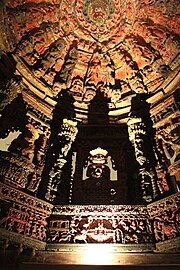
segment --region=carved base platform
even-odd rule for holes
[[[41,265],[42,264],[46,265],[48,264],[52,266],[57,265],[105,265],[134,266],[180,266],[180,254],[175,253],[168,256],[167,254],[159,254],[144,252],[139,250],[138,252],[132,252],[129,245],[129,250],[120,245],[108,244],[83,244],[85,245],[77,244],[67,244],[59,246],[59,250],[55,252],[47,250],[48,251],[38,251],[35,257],[33,257],[30,263],[35,265],[37,264]]]
[[[156,245],[152,244],[48,244],[46,248],[46,250],[50,252],[54,251],[59,252],[67,252],[76,251],[81,253],[83,251],[84,254],[93,253],[101,255],[103,254],[112,253],[126,253],[133,252],[131,253],[146,252],[150,252],[154,251]]]
[[[122,248],[116,247],[114,245],[100,244],[69,245],[61,245],[61,250],[55,252],[53,251],[37,251],[33,256],[29,257],[22,254],[18,254],[17,253],[15,257],[10,251],[6,252],[6,258],[7,263],[3,266],[3,260],[1,260],[0,270],[5,270],[9,269],[18,270],[61,270],[113,270],[117,269],[126,270],[159,270],[163,269],[169,270],[180,269],[180,254],[175,253],[173,254],[160,254],[144,252],[121,252]],[[0,257],[3,258],[2,252]],[[14,259],[16,262],[14,265]]]
[[[40,241],[36,239],[30,238],[32,237],[27,237],[21,234],[15,233],[17,232],[7,231],[6,229],[0,228],[0,244],[3,245],[4,239],[8,239],[11,243],[12,244],[17,246],[22,245],[23,245],[24,248],[29,248],[34,249],[45,250],[46,246],[46,242]]]
[[[66,266],[79,270],[79,268],[73,268],[73,266],[84,266],[83,270],[87,270],[86,266],[101,265],[108,266],[127,266],[129,270],[131,267],[146,267],[144,269],[152,269],[152,267],[168,269],[176,268],[180,267],[180,252],[179,217],[180,192],[145,206],[141,205],[62,205],[54,206],[46,202],[7,185],[8,184],[0,183],[0,191],[3,214],[0,224],[0,269],[24,270],[33,269],[59,269],[67,270]]]
[[[156,244],[156,248],[155,252],[159,252],[157,253],[163,252],[161,253],[170,252],[180,252],[180,237],[178,237],[173,239],[172,239],[157,243]]]

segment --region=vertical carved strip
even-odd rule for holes
[[[49,181],[46,194],[45,197],[47,200],[52,201],[55,199],[57,190],[59,185],[61,181],[62,170],[66,162],[67,162],[66,157],[71,147],[71,146],[75,139],[78,131],[77,126],[77,122],[71,120],[65,119],[63,119],[63,123],[57,136],[57,140],[58,140],[61,146],[61,149],[55,149],[60,152],[59,153],[49,173]]]
[[[134,148],[135,155],[137,163],[138,163],[139,175],[143,201],[147,203],[151,202],[158,197],[159,192],[157,184],[157,178],[155,168],[155,156],[154,156],[152,140],[151,135],[152,137],[150,126],[148,126],[148,110],[144,116],[143,113],[144,109],[148,109],[146,101],[141,97],[136,96],[134,100],[132,106],[132,115],[129,119],[128,124],[128,128],[129,138]]]
[[[35,164],[35,169],[29,180],[29,183],[27,189],[31,191],[32,192],[37,192],[39,184],[40,184],[42,172],[44,168],[45,164],[45,161],[47,142],[50,135],[50,132],[48,127],[42,126],[42,129],[43,133],[39,134],[39,137],[35,147],[33,163]]]

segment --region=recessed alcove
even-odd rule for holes
[[[117,126],[112,125],[104,126],[88,125],[90,126],[80,126],[79,129],[76,141],[73,145],[72,150],[74,157],[74,174],[71,180],[71,204],[105,204],[109,205],[112,204],[128,204],[135,203],[138,198],[138,194],[135,193],[138,189],[138,185],[136,175],[136,161],[134,157],[133,150],[128,138],[127,125]],[[95,155],[101,155],[100,159],[94,161],[92,160]]]

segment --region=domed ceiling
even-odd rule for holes
[[[26,86],[23,92],[24,97],[27,102],[33,103],[33,97],[44,104],[50,114],[57,101],[57,95],[65,88],[74,98],[74,104],[78,117],[84,119],[88,110],[88,106],[95,96],[97,91],[102,92],[107,99],[109,107],[109,114],[115,123],[121,120],[120,115],[126,116],[129,111],[132,96],[138,93],[147,93],[150,98],[156,94],[166,81],[172,79],[178,72],[178,64],[180,22],[178,13],[180,6],[180,0],[70,0],[12,0],[7,2],[1,10],[2,15],[1,30],[2,49],[12,54],[16,64],[16,74],[21,75]],[[33,106],[37,106],[36,101]]]

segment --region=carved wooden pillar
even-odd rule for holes
[[[66,157],[71,147],[71,146],[75,139],[78,131],[77,126],[77,122],[72,120],[69,120],[65,118],[63,121],[56,139],[59,143],[60,149],[55,149],[53,150],[58,151],[58,155],[56,155],[56,158],[50,170],[49,175],[49,181],[46,194],[45,197],[48,201],[53,201],[56,197],[56,193],[59,185],[61,181],[62,171],[62,170],[64,166],[67,161]],[[55,155],[55,153],[52,154]]]
[[[151,112],[153,123],[153,125],[156,130],[156,151],[158,159],[158,163],[156,169],[158,177],[158,184],[160,191],[163,195],[178,191],[178,187],[177,185],[180,180],[180,165],[179,167],[180,162],[179,157],[180,157],[179,128],[180,128],[179,121],[179,88],[173,93],[166,97],[157,104],[156,103],[152,109],[151,107]]]
[[[34,156],[33,160],[33,164],[35,164],[35,169],[33,173],[31,174],[27,188],[29,190],[32,192],[37,192],[38,187],[40,183],[41,179],[42,172],[45,165],[46,147],[47,149],[48,140],[50,133],[49,127],[45,126],[41,126],[43,133],[40,133],[36,144],[35,142]]]
[[[132,100],[131,115],[128,122],[128,128],[129,138],[134,148],[135,156],[136,160],[138,164],[139,175],[139,179],[141,188],[142,196],[143,201],[147,203],[151,202],[158,197],[159,193],[157,183],[157,178],[155,168],[156,163],[155,158],[154,151],[153,153],[152,133],[151,129],[148,123],[148,105],[145,100],[145,98],[140,95],[138,95]]]
[[[43,162],[43,158],[45,147],[49,132],[47,127],[41,123],[30,116],[28,116],[27,124],[22,133],[14,140],[12,142],[8,150],[11,152],[2,152],[1,155],[0,162],[1,170],[0,174],[4,182],[9,184],[18,188],[26,188],[33,192],[37,191],[38,186],[41,179],[41,174],[44,166]]]

